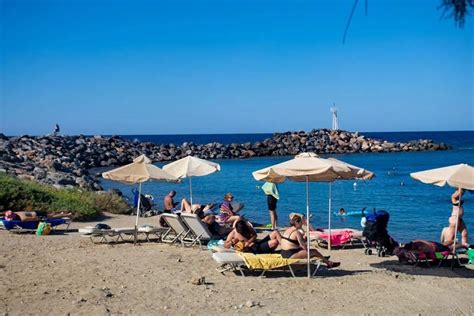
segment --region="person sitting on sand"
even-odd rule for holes
[[[172,190],[165,196],[164,201],[164,213],[172,213],[176,211],[177,210],[176,208],[179,203],[178,202],[174,202],[173,198],[176,196],[176,191],[174,190]]]
[[[249,252],[256,254],[268,253],[272,253],[278,247],[281,236],[279,232],[275,230],[264,238],[260,240],[257,240],[257,234],[250,223],[244,220],[239,220],[235,222],[234,229],[230,232],[224,244],[224,248],[230,248],[231,246],[238,251]]]
[[[464,192],[462,189],[458,189],[453,193],[451,197],[452,207],[452,213],[448,220],[449,224],[448,228],[443,230],[441,239],[444,246],[450,246],[454,244],[455,237],[456,233],[456,218],[458,218],[457,225],[457,232],[461,232],[461,245],[464,247],[469,247],[468,237],[468,233],[466,225],[463,219],[464,212],[463,203],[461,199]]]
[[[233,224],[241,219],[242,218],[235,213],[237,212],[234,212],[233,207],[231,203],[232,202],[234,197],[231,193],[226,193],[224,197],[224,202],[221,204],[220,209],[219,221],[222,223],[227,224],[233,225]]]
[[[281,254],[284,258],[299,259],[303,259],[307,258],[307,244],[304,239],[300,231],[303,226],[303,218],[300,214],[292,213],[290,216],[290,221],[291,227],[286,230],[281,237]],[[333,262],[328,259],[321,254],[318,250],[314,249],[310,249],[310,257],[316,257],[322,260],[326,264],[328,268],[333,268],[339,266],[341,262]]]

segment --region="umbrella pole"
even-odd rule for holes
[[[190,200],[191,210],[192,208],[193,203],[192,192],[192,183],[191,176],[189,176],[190,193]]]
[[[137,206],[137,211],[135,227],[134,245],[135,245],[137,241],[138,225],[139,217],[140,213],[141,195],[141,191],[142,183],[139,183],[139,196]]]
[[[310,221],[309,223],[310,217],[309,219],[310,214],[309,209],[309,176],[306,176],[306,219],[307,223],[306,224],[307,244],[307,277],[311,279],[310,262],[310,234],[309,229]]]
[[[458,230],[459,214],[461,205],[461,201],[462,197],[460,193],[459,197],[459,201],[458,210],[456,214],[456,219],[455,230],[453,244],[453,255],[455,255],[456,251],[456,239]],[[458,190],[460,190],[459,187]]]
[[[329,234],[328,243],[328,250],[331,251],[331,217],[332,199],[332,183],[329,183],[329,198],[328,217],[328,236]]]

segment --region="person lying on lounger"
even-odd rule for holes
[[[281,237],[281,254],[284,258],[299,259],[303,259],[307,258],[307,244],[302,235],[300,231],[303,226],[303,218],[300,214],[292,213],[290,216],[290,221],[291,227],[286,230]],[[334,262],[323,256],[318,250],[314,249],[310,249],[310,257],[316,257],[322,260],[326,264],[328,268],[333,268],[339,266],[341,262]]]
[[[185,213],[196,214],[203,222],[207,224],[212,233],[216,235],[222,235],[229,232],[222,229],[216,222],[216,217],[211,211],[216,205],[212,203],[206,204],[190,204],[186,199],[182,199],[181,204],[181,210],[180,208],[181,213]]]
[[[8,209],[5,213],[5,220],[10,221],[16,220],[25,221],[37,221],[41,220],[45,218],[60,218],[73,216],[71,212],[66,213],[66,212],[57,213],[53,214],[49,214],[45,212],[41,211],[26,211],[14,212]]]
[[[281,236],[278,231],[274,231],[263,239],[257,241],[257,234],[249,222],[244,220],[238,220],[235,224],[233,229],[228,236],[224,244],[224,248],[230,248],[231,246],[238,251],[249,252],[256,254],[268,253],[272,253],[278,247]]]

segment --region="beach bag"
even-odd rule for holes
[[[38,236],[45,235],[49,235],[52,229],[51,225],[45,222],[40,222],[36,231],[36,235]]]

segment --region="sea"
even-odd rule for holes
[[[387,210],[390,215],[388,229],[393,238],[401,242],[405,242],[416,239],[439,240],[442,229],[446,226],[452,209],[450,199],[454,189],[448,186],[440,187],[421,183],[412,179],[409,173],[462,163],[474,164],[474,131],[443,131],[441,132],[373,132],[361,133],[370,138],[403,142],[422,139],[431,139],[435,142],[448,144],[452,149],[445,151],[428,152],[366,153],[335,155],[323,155],[324,158],[333,157],[374,172],[377,177],[367,181],[352,180],[338,181],[331,183],[309,183],[309,194],[311,221],[314,226],[323,228],[328,226],[329,214],[342,208],[348,211],[358,211],[363,209],[367,212],[378,210]],[[255,180],[252,176],[253,171],[291,159],[291,155],[286,157],[262,157],[247,159],[215,160],[221,167],[221,171],[204,177],[192,177],[193,203],[221,203],[226,192],[231,192],[237,201],[245,204],[241,213],[251,221],[266,224],[270,222],[265,196],[261,188],[262,183]],[[127,139],[152,142],[157,144],[168,143],[181,144],[185,142],[204,144],[213,142],[228,143],[240,143],[260,141],[271,136],[271,134],[207,134],[205,135],[121,135]],[[278,186],[280,197],[277,208],[279,226],[288,225],[290,212],[306,213],[306,184],[288,181]],[[162,209],[162,202],[165,195],[171,190],[177,190],[176,202],[189,197],[189,180],[184,178],[181,184],[154,182],[144,182],[142,189],[145,194],[151,194],[158,209]],[[469,242],[474,243],[474,193],[467,192],[464,196],[465,204],[465,212],[464,219],[472,236]],[[331,227],[361,229],[361,215],[340,217],[331,215]],[[107,180],[102,180],[103,189],[115,188],[120,190],[130,201],[134,187]],[[331,209],[329,209],[329,191],[331,191]],[[165,163],[157,163],[161,168]]]

